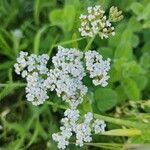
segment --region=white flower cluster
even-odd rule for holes
[[[64,125],[60,127],[61,132],[57,133],[55,133],[52,135],[53,141],[54,139],[57,143],[58,141],[58,148],[61,149],[65,149],[69,144],[69,140],[74,133],[76,136],[76,146],[78,146],[82,147],[85,141],[86,142],[91,142],[92,140],[92,136],[91,138],[92,132],[94,129],[95,133],[100,133],[105,131],[105,127],[106,125],[104,121],[98,120],[98,119],[93,122],[93,113],[89,112],[84,116],[84,120],[81,124],[80,122],[81,122],[79,117],[80,117],[79,111],[77,110],[75,110],[67,109],[64,114],[66,116],[61,121],[63,124]]]
[[[87,87],[83,84],[82,80],[86,73],[84,65],[84,59],[86,65],[86,69],[90,74],[90,76],[93,80],[93,84],[96,85],[107,86],[107,80],[109,79],[108,72],[110,68],[110,59],[104,60],[98,52],[94,51],[89,51],[85,52],[85,59],[83,53],[76,49],[72,48],[68,49],[60,46],[58,48],[58,53],[52,58],[53,68],[48,70],[47,65],[49,58],[49,56],[45,54],[38,56],[34,54],[28,55],[28,53],[21,51],[19,56],[17,59],[17,63],[14,65],[16,74],[21,74],[21,76],[27,80],[26,95],[28,101],[31,101],[34,105],[38,105],[43,103],[48,98],[47,91],[48,89],[52,91],[55,90],[58,96],[60,97],[69,104],[71,108],[76,108],[83,100],[84,95],[86,95],[87,91]]]
[[[100,5],[95,5],[97,6],[91,6],[87,8],[87,13],[88,11],[87,15],[83,15],[83,14],[80,15],[81,23],[81,27],[79,28],[79,32],[81,32],[81,36],[87,36],[92,37],[97,34],[102,38],[100,39],[107,38],[111,35],[115,36],[114,28],[109,21],[104,14],[105,14],[105,12],[101,7]]]
[[[70,49],[59,46],[58,49],[58,53],[52,58],[53,66],[54,64],[54,69],[51,69],[48,74],[48,78],[45,81],[45,86],[50,89],[53,90],[55,89],[59,97],[61,96],[63,100],[69,103],[69,104],[72,108],[76,108],[83,100],[83,96],[87,93],[87,88],[82,82],[83,77],[86,75],[85,72],[83,65],[82,59],[83,57],[83,53],[76,49],[72,48]]]
[[[83,77],[86,76],[86,72],[89,72],[90,76],[93,80],[94,85],[98,85],[105,86],[107,85],[107,79],[110,77],[106,74],[110,68],[110,59],[103,61],[102,56],[98,52],[94,51],[88,51],[84,54],[77,49],[71,48],[70,49],[59,46],[57,54],[52,58],[52,64],[53,68],[49,69],[48,70],[47,65],[49,58],[49,56],[45,54],[38,56],[34,54],[28,55],[28,52],[21,52],[17,59],[17,63],[13,66],[15,67],[15,72],[20,75],[27,80],[26,93],[27,100],[32,102],[33,105],[38,105],[43,103],[48,97],[47,90],[56,91],[57,95],[69,104],[69,109],[66,110],[64,114],[65,118],[61,119],[63,126],[60,127],[61,132],[53,134],[53,138],[58,144],[58,148],[65,149],[68,144],[69,146],[69,141],[71,136],[75,134],[76,138],[76,146],[83,146],[84,142],[91,142],[92,138],[91,136],[93,131],[96,133],[100,133],[105,131],[106,125],[104,121],[100,120],[94,120],[93,113],[89,112],[84,115],[84,120],[83,120],[77,107],[83,100],[83,96],[86,95],[88,89],[83,83]]]
[[[23,78],[26,78],[27,82],[26,91],[27,95],[26,96],[28,101],[31,101],[33,105],[38,105],[43,103],[48,97],[47,93],[47,89],[45,88],[43,82],[44,84],[44,76],[47,76],[48,69],[46,66],[49,59],[49,56],[46,54],[40,55],[38,56],[34,54],[31,54],[29,57],[27,52],[22,52],[21,50],[19,57],[17,58],[17,62],[14,66],[15,70],[16,73],[20,75],[20,73]]]
[[[96,119],[93,124],[93,127],[96,134],[105,132],[105,129],[106,125],[104,121],[102,120]]]
[[[107,60],[103,60],[103,58],[98,52],[94,51],[89,51],[85,52],[85,53],[86,69],[89,71],[90,77],[91,78],[93,79],[93,84],[97,86],[98,85],[100,85],[104,87],[108,84],[107,81],[109,79],[108,72],[110,68],[110,59],[108,58]]]

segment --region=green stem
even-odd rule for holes
[[[112,143],[84,143],[84,145],[96,147],[103,148],[109,150],[107,149],[114,150],[119,150],[123,148],[123,144],[118,143],[120,144]]]
[[[148,125],[143,123],[134,122],[134,121],[125,120],[117,118],[114,118],[110,117],[97,114],[94,114],[94,117],[97,119],[101,119],[108,122],[120,125],[124,125],[129,127],[142,128],[148,128]]]
[[[51,46],[50,47],[49,52],[48,50],[48,54],[50,57],[53,50],[55,44],[59,36],[57,35],[54,40]]]
[[[49,28],[54,26],[55,25],[47,24],[46,25],[39,29],[34,38],[34,41],[33,50],[35,54],[39,54],[40,42],[41,37],[42,37],[43,32],[44,32]]]
[[[87,51],[90,47],[96,36],[95,34],[89,41],[84,50],[84,52]]]
[[[53,48],[58,46],[61,45],[61,46],[64,45],[70,44],[77,41],[80,41],[86,38],[84,36],[83,38],[79,38],[74,40],[66,41],[60,43],[54,44],[52,44],[48,52],[49,57],[50,56],[52,52]],[[55,41],[54,40],[54,42],[55,42]]]
[[[87,37],[82,37],[84,38],[80,38],[73,40],[67,41],[55,44],[53,47],[56,47],[60,45],[64,45],[72,43],[76,41],[80,41],[86,38]]]
[[[26,86],[26,83],[0,83],[0,87],[12,86],[17,87],[22,87]]]

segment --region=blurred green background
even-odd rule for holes
[[[63,111],[55,106],[51,106],[49,102],[37,107],[36,107],[27,102],[25,97],[24,82],[26,82],[14,73],[13,65],[20,50],[38,54],[47,53],[52,57],[57,51],[57,45],[61,45],[65,47],[75,47],[83,50],[90,39],[88,38],[81,39],[78,29],[80,22],[79,18],[80,14],[86,12],[86,7],[98,4],[107,10],[112,6],[116,6],[123,11],[124,19],[115,25],[116,36],[110,38],[106,40],[101,40],[98,36],[91,45],[90,49],[95,49],[106,58],[108,57],[112,59],[110,74],[109,85],[105,88],[95,87],[91,86],[91,81],[86,77],[85,82],[89,87],[88,97],[92,102],[92,108],[95,113],[116,117],[123,118],[141,123],[150,123],[150,50],[150,0],[62,0],[0,0],[0,150],[48,150],[57,150],[56,144],[52,140],[51,135],[58,130]],[[142,135],[128,138],[126,137],[99,136],[94,137],[95,142],[108,143],[120,143],[124,144],[129,143],[150,143],[150,128],[143,131]],[[101,149],[99,148],[86,146],[81,148],[72,145],[67,149],[74,150],[84,150]],[[53,101],[56,105],[60,105],[61,101],[55,94],[51,94],[49,101]],[[109,123],[107,129],[114,129],[119,126]],[[114,144],[101,148],[109,149],[113,149]],[[85,104],[81,109],[89,111]]]

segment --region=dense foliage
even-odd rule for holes
[[[61,45],[69,48],[73,47],[82,50],[88,49],[95,50],[101,54],[105,58],[111,58],[111,68],[109,72],[110,78],[106,87],[92,86],[92,81],[89,77],[84,78],[84,83],[90,89],[84,99],[83,105],[79,106],[80,112],[85,112],[92,111],[96,118],[103,119],[107,123],[106,133],[99,135],[93,135],[93,143],[86,143],[84,147],[80,148],[74,145],[74,141],[72,138],[72,144],[67,149],[75,150],[78,149],[120,149],[123,147],[127,148],[133,145],[129,144],[139,144],[150,143],[150,92],[150,29],[150,0],[94,0],[34,0],[0,0],[0,150],[6,150],[31,149],[35,150],[48,149],[57,150],[57,145],[52,139],[52,134],[59,131],[60,124],[60,120],[63,116],[64,109],[67,107],[65,103],[53,93],[49,92],[49,99],[43,104],[39,106],[34,106],[26,100],[25,93],[25,80],[16,75],[13,66],[20,51],[26,51],[30,53],[40,54],[47,53],[52,58],[57,52],[57,46]],[[123,20],[114,24],[116,34],[108,39],[102,39],[97,35],[93,40],[89,37],[86,38],[81,36],[78,30],[80,26],[80,21],[79,16],[86,11],[87,6],[92,6],[98,4],[107,10],[112,6],[116,6],[123,11],[124,16]]]

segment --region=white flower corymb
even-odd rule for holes
[[[91,6],[87,8],[87,14],[85,15],[81,14],[80,17],[81,23],[81,27],[79,29],[80,34],[81,32],[81,36],[87,36],[92,37],[96,35],[97,34],[102,38],[100,39],[107,38],[111,35],[115,36],[114,28],[109,21],[104,14],[105,12],[101,7],[100,5],[95,5],[97,6]]]
[[[100,86],[104,87],[108,84],[107,81],[109,79],[108,72],[110,69],[110,59],[108,58],[107,60],[103,60],[103,58],[98,52],[94,51],[88,51],[86,52],[85,53],[86,69],[89,71],[90,77],[91,78],[93,79],[93,84],[97,86],[98,85],[102,85]]]

